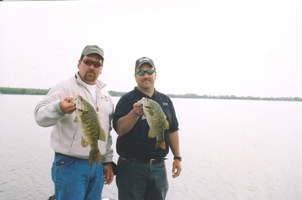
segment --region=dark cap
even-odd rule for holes
[[[153,67],[154,67],[154,63],[153,62],[150,58],[144,57],[140,58],[136,61],[135,67],[135,70],[139,68],[142,64],[148,64],[152,66]]]
[[[89,45],[85,46],[85,47],[82,52],[83,53],[81,54],[86,56],[90,54],[96,54],[100,56],[104,59],[104,53],[103,49],[99,47],[96,45]]]

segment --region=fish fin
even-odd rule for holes
[[[156,142],[155,149],[160,148],[165,150],[166,149],[166,145],[165,140],[162,142]]]
[[[105,133],[102,127],[100,127],[100,131],[99,140],[104,141],[105,141]]]
[[[146,119],[146,115],[144,114],[143,114],[141,119],[143,120]]]
[[[148,133],[148,137],[151,138],[153,138],[157,136],[152,132],[151,128]]]
[[[89,164],[91,165],[95,162],[101,164],[102,164],[101,154],[98,148],[94,149],[91,149],[89,153]]]
[[[82,136],[81,143],[82,147],[87,147],[88,146],[88,142],[85,140],[84,136]]]
[[[169,129],[169,123],[166,119],[165,124],[165,129]]]
[[[76,116],[73,121],[74,123],[78,122],[78,117]]]
[[[99,140],[104,141],[105,141],[105,133],[102,127],[101,126],[100,118],[98,114],[96,114],[97,116],[98,121],[100,128],[99,136]]]

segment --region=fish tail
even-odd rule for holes
[[[166,145],[165,141],[161,141],[163,142],[156,142],[155,149],[160,148],[164,149],[165,150],[166,149]]]
[[[102,164],[101,155],[100,151],[98,150],[100,149],[92,149],[89,154],[89,164],[91,165],[95,162],[101,164]]]

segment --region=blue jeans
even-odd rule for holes
[[[120,157],[118,161],[118,168],[117,172],[116,179],[118,190],[118,194],[119,200],[165,200],[168,189],[168,183],[165,162],[161,161],[160,163],[154,164],[143,163],[132,160],[128,160]]]
[[[60,154],[56,154],[54,160],[52,168],[52,179],[54,183],[55,187],[55,199],[58,200],[101,200],[102,190],[104,185],[104,181],[103,166],[97,163],[93,163],[91,166],[88,159],[81,159]]]

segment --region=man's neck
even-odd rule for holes
[[[154,88],[147,89],[143,89],[138,87],[136,88],[141,91],[143,93],[149,96],[150,97],[152,97],[154,93],[155,89],[154,91]]]

